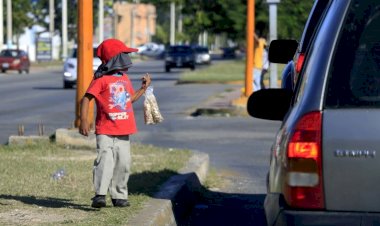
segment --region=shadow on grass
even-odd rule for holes
[[[266,225],[264,214],[263,205],[265,194],[240,194],[211,191],[201,185],[200,181],[195,173],[190,173],[180,174],[174,171],[165,169],[157,172],[152,172],[148,171],[131,175],[128,184],[130,195],[144,194],[153,198],[170,200],[172,204],[172,211],[176,224],[184,226],[211,225],[232,225],[236,226],[259,225],[257,226]],[[68,208],[86,211],[98,211],[98,209],[91,208],[89,204],[85,205],[78,204],[70,199],[64,199],[49,197],[22,196],[12,195],[0,195],[0,199],[19,201],[27,205],[35,205],[47,208]],[[0,205],[8,205],[1,202]]]
[[[137,194],[143,194],[152,197],[159,189],[161,185],[171,177],[178,174],[177,172],[170,170],[166,169],[157,172],[147,171],[130,175],[130,177],[128,183],[128,188],[130,195]]]
[[[33,196],[25,196],[5,195],[0,195],[0,199],[4,199],[13,200],[19,201],[27,205],[36,205],[47,208],[69,208],[82,210],[87,211],[93,211],[96,210],[86,205],[80,205],[75,203],[68,199],[63,199],[48,197],[37,198]]]
[[[144,172],[131,175],[128,184],[129,191],[130,195],[137,194],[142,194],[153,197],[158,190],[161,185],[172,176],[178,174],[177,172],[170,170],[163,170],[158,172]],[[47,208],[66,208],[77,209],[85,211],[95,211],[99,210],[90,207],[90,203],[86,205],[77,204],[73,200],[69,199],[63,199],[51,197],[42,197],[38,198],[34,196],[28,196],[12,195],[10,194],[6,195],[2,194],[4,195],[0,195],[0,199],[11,200],[15,200],[23,203],[26,205],[35,205]],[[3,204],[0,203],[0,205],[5,205]]]

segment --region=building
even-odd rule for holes
[[[135,4],[123,2],[116,2],[114,5],[114,26],[115,37],[123,42],[127,45],[132,47],[136,47],[151,41],[151,36],[155,35],[156,25],[156,9],[154,5],[150,4]]]

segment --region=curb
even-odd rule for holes
[[[65,129],[61,128],[56,130],[55,135],[55,139],[57,144],[71,145],[76,146],[83,147],[96,148],[96,137],[94,133],[90,133],[87,137],[80,134],[79,135],[78,129]]]
[[[247,116],[248,114],[246,109],[247,99],[242,94],[241,89],[234,89],[234,90],[222,92],[215,96],[207,100],[194,110],[191,114],[191,116],[200,116],[204,115],[209,116],[218,116],[222,117],[239,116]]]
[[[156,226],[177,225],[195,204],[195,197],[194,192],[199,191],[207,175],[209,167],[209,156],[205,153],[194,151],[192,156],[186,166],[179,171],[179,175],[173,176],[161,186],[160,190],[154,195],[152,199],[148,201],[140,212],[128,222],[127,226]]]
[[[24,136],[11,135],[8,139],[8,145],[22,145],[35,144],[41,141],[48,141],[51,139],[47,136],[34,136],[36,135],[30,136]]]

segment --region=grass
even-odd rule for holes
[[[179,83],[191,83],[195,82],[200,83],[221,83],[241,81],[244,80],[245,74],[245,61],[241,60],[234,60],[232,61],[214,62],[211,66],[205,67],[201,69],[183,73],[179,80]]]
[[[48,142],[43,142],[36,145],[22,146],[0,146],[0,173],[1,177],[0,184],[0,225],[89,225],[93,226],[100,225],[125,225],[129,219],[141,209],[145,201],[157,191],[159,186],[182,167],[191,155],[190,151],[184,150],[172,150],[139,144],[132,144],[132,174],[128,182],[130,207],[126,208],[116,208],[110,207],[110,197],[107,195],[107,207],[99,210],[90,207],[91,199],[94,195],[92,181],[92,165],[95,158],[95,152],[90,150],[75,150]],[[65,169],[65,176],[59,180],[53,180],[52,175],[60,168]]]
[[[212,65],[191,71],[187,71],[183,73],[178,82],[179,83],[237,83],[241,83],[245,82],[245,69],[246,63],[244,58],[240,60],[224,61],[217,62],[213,62]],[[281,74],[283,69],[285,65],[279,63],[277,67],[278,73],[278,79],[281,79]],[[269,72],[266,73],[264,83],[269,85],[269,76],[270,78]]]
[[[59,66],[63,66],[63,60],[54,60],[50,61],[45,61],[35,62],[31,62],[31,66],[34,67],[42,67]]]

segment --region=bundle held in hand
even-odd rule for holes
[[[149,86],[145,92],[144,97],[145,95],[144,106],[144,116],[145,124],[155,124],[159,123],[163,121],[163,118],[161,114],[155,97],[153,93],[153,87],[151,86]]]

